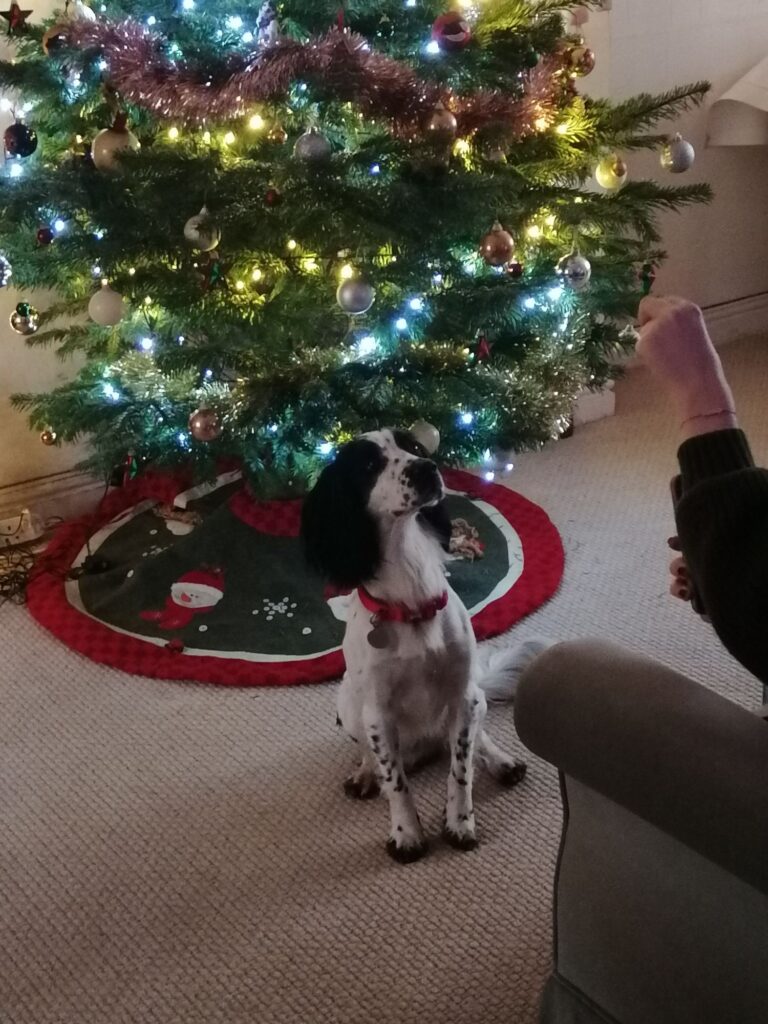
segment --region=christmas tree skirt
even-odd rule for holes
[[[299,539],[300,501],[258,503],[251,498],[236,473],[220,477],[215,486],[185,490],[177,479],[147,475],[108,495],[95,515],[61,526],[38,565],[29,586],[29,609],[36,619],[70,647],[96,661],[146,676],[248,686],[311,683],[337,678],[343,672],[342,643],[347,596],[330,592],[305,568]],[[459,471],[445,471],[449,509],[454,525],[453,551],[445,567],[450,582],[470,610],[476,634],[480,640],[503,631],[547,600],[557,590],[563,571],[563,548],[557,531],[542,509],[510,490]]]

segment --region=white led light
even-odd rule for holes
[[[325,456],[330,455],[334,447],[332,443],[327,441],[321,443],[317,445],[317,450],[319,454]]]
[[[396,320],[395,325],[396,329],[400,331],[405,331],[408,327],[408,323],[406,319],[401,317]]]
[[[112,401],[119,401],[120,395],[116,388],[110,383],[103,384],[103,392],[106,398]]]
[[[23,172],[23,167],[21,163],[15,162],[11,164],[9,173],[11,178],[18,178],[22,176]]]
[[[139,340],[138,345],[141,351],[146,352],[151,352],[154,347],[154,339],[151,337],[143,337]]]
[[[184,10],[190,10],[194,9],[195,5],[195,0],[182,0],[182,6]]]
[[[488,482],[492,482],[495,478],[495,471],[487,471],[484,475],[484,479]]]
[[[12,109],[12,103],[7,97],[3,97],[0,101],[0,110],[7,112]]]
[[[524,300],[523,304],[525,308],[529,310],[533,310],[536,306],[536,301],[533,297],[529,297]]]
[[[432,284],[434,287],[438,287],[442,285],[443,281],[443,275],[437,272],[432,275]]]
[[[206,380],[210,380],[213,376],[213,371],[210,369],[206,369],[204,372],[204,376]]]
[[[157,18],[153,15],[149,15],[146,20],[146,24],[151,27],[155,25],[157,22]]]
[[[53,227],[56,232],[60,234],[66,229],[66,223],[62,218],[57,218],[53,223]]]
[[[424,302],[422,298],[418,297],[413,297],[409,302],[409,306],[413,311],[418,312],[423,311],[424,307]]]
[[[376,338],[372,335],[366,335],[359,340],[356,346],[357,354],[359,358],[364,358],[373,354],[377,348],[377,343]]]
[[[465,412],[461,414],[460,419],[463,424],[468,426],[472,424],[474,420],[474,414],[470,412]]]
[[[241,28],[243,24],[243,19],[238,15],[227,17],[227,26],[233,30],[237,30]]]
[[[425,53],[429,55],[438,55],[440,52],[440,47],[437,41],[431,40],[425,45],[424,49]]]
[[[268,425],[268,431],[273,434],[277,433],[279,428],[277,424],[273,423]]]
[[[562,286],[557,286],[552,288],[548,292],[548,297],[550,301],[555,302],[559,300],[562,296],[564,290]]]
[[[381,169],[379,163],[374,163],[370,168],[370,175],[378,175]]]
[[[248,44],[252,43],[254,39],[254,34],[250,31],[248,31],[243,34],[241,38],[244,43]]]

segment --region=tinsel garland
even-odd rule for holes
[[[293,84],[306,81],[322,96],[352,103],[365,115],[389,119],[396,135],[407,137],[419,136],[426,120],[440,101],[450,108],[456,118],[460,137],[489,128],[511,142],[535,131],[534,121],[553,112],[558,89],[555,73],[560,66],[556,58],[545,59],[527,75],[524,95],[518,99],[497,90],[480,90],[458,96],[440,85],[422,80],[408,64],[373,51],[361,35],[336,28],[305,43],[283,37],[268,49],[240,57],[234,55],[227,65],[225,77],[215,82],[209,74],[181,66],[163,51],[165,40],[130,18],[119,23],[78,21],[69,26],[69,44],[79,48],[97,47],[109,64],[109,82],[127,101],[158,116],[189,124],[225,120],[243,114],[251,104],[285,101]]]

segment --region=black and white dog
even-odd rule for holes
[[[308,496],[303,510],[302,534],[309,563],[338,587],[357,588],[351,600],[343,646],[347,666],[338,697],[338,715],[346,731],[361,744],[362,762],[344,786],[349,795],[361,798],[377,795],[380,786],[390,802],[391,829],[386,848],[397,861],[410,862],[425,854],[427,843],[403,768],[439,745],[451,749],[445,816],[445,837],[460,850],[477,845],[472,794],[474,753],[500,783],[513,786],[523,778],[526,767],[501,751],[482,728],[486,710],[485,683],[510,696],[514,683],[504,679],[505,665],[498,665],[494,678],[480,679],[475,640],[467,609],[445,580],[443,548],[450,538],[450,523],[443,504],[444,484],[436,465],[410,433],[383,429],[364,435],[342,447]]]

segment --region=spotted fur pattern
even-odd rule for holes
[[[427,851],[427,842],[408,779],[406,765],[437,746],[450,749],[450,770],[447,781],[444,835],[453,846],[468,851],[478,843],[472,796],[475,755],[501,783],[512,785],[520,781],[526,768],[499,749],[482,729],[487,707],[477,663],[475,640],[467,610],[445,579],[442,551],[450,537],[450,525],[443,507],[444,486],[436,466],[410,435],[397,431],[384,430],[369,433],[346,446],[323,473],[305,505],[302,530],[309,561],[335,585],[364,586],[377,600],[419,608],[444,591],[448,592],[448,605],[432,619],[416,624],[388,622],[386,647],[374,647],[367,639],[373,628],[370,614],[355,593],[349,606],[344,648],[347,669],[338,694],[338,716],[346,732],[361,745],[362,761],[344,785],[351,797],[367,798],[381,791],[389,803],[390,823],[387,850],[398,862],[413,862]]]

